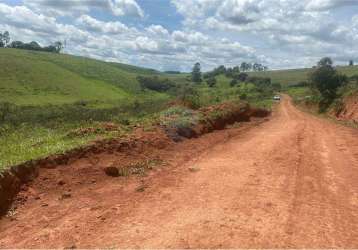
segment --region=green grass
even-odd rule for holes
[[[139,85],[136,79],[138,74],[154,74],[154,71],[121,64],[109,63],[82,57],[12,49],[0,49],[0,102],[9,102],[18,105],[57,105],[73,103],[81,101],[86,101],[94,103],[97,105],[111,105],[111,103],[126,102],[136,97],[140,93]],[[153,100],[157,97],[161,98],[164,94],[151,93]]]
[[[85,144],[89,141],[95,139],[94,135],[76,138],[65,137],[70,127],[67,127],[52,129],[41,127],[30,127],[25,125],[17,129],[4,132],[1,137],[0,156],[0,171],[4,169],[8,166],[19,164],[26,161],[43,157],[57,153],[65,152],[65,151]]]

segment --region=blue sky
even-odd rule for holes
[[[67,41],[66,53],[86,56],[104,60],[121,62],[163,70],[175,70],[188,71],[196,61],[200,61],[205,71],[222,64],[229,66],[239,65],[242,61],[263,63],[273,69],[311,67],[322,57],[329,56],[338,64],[347,64],[348,60],[352,59],[358,62],[358,0],[183,0],[14,0],[0,0],[0,32],[8,29],[13,40],[30,41],[34,40],[46,45],[58,40]]]

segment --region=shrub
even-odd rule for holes
[[[217,82],[215,77],[210,77],[212,78],[208,78],[206,81],[208,86],[210,87],[214,87],[215,86]]]
[[[147,89],[159,92],[165,92],[176,86],[176,84],[168,79],[161,79],[157,76],[151,77],[138,76],[137,79],[141,86],[142,90]]]
[[[236,86],[238,83],[239,82],[235,79],[233,79],[232,81],[231,79],[230,86],[232,87]]]

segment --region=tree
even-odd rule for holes
[[[251,71],[253,68],[253,67],[252,63],[248,63],[247,66],[247,71]]]
[[[10,35],[8,31],[6,31],[3,33],[0,32],[0,47],[7,47],[7,46],[10,42]]]
[[[10,35],[8,31],[5,31],[2,36],[2,39],[5,46],[7,46],[10,42]]]
[[[318,63],[317,65],[318,67],[322,67],[331,66],[332,68],[333,63],[332,59],[328,57],[326,57],[322,58]]]
[[[64,47],[62,43],[63,42],[58,41],[56,42],[55,42],[53,46],[55,47],[56,51],[56,53],[60,53]]]
[[[199,62],[195,64],[192,70],[191,77],[193,82],[198,83],[202,82],[202,78],[201,77],[202,75],[201,70],[201,66]]]
[[[260,67],[260,64],[256,63],[255,62],[252,66],[253,71],[259,71]]]
[[[9,47],[14,48],[23,48],[24,47],[24,43],[20,41],[13,41],[9,46]]]
[[[235,66],[233,69],[233,73],[240,73],[240,67],[239,66]]]
[[[333,62],[329,57],[325,57],[318,62],[317,66],[310,76],[314,88],[315,88],[320,92],[321,96],[321,100],[319,104],[321,112],[325,111],[334,100],[337,96],[337,89],[343,85],[347,81],[347,77],[337,72],[333,66]]]
[[[249,68],[248,63],[244,62],[242,62],[240,66],[240,70],[243,72],[245,72],[249,70]]]
[[[352,60],[349,61],[349,66],[354,66],[354,61]]]
[[[208,78],[206,82],[207,82],[207,85],[211,88],[215,86],[217,82],[215,77],[210,77],[212,78]]]
[[[40,45],[35,41],[30,42],[29,44],[25,44],[25,48],[32,50],[40,50],[42,49]]]

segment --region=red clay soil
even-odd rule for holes
[[[103,247],[138,248],[358,248],[358,130],[341,126],[299,111],[286,98],[266,123],[247,123],[242,127],[219,131],[180,143],[167,145],[165,149],[141,152],[104,154],[82,159],[54,169],[42,169],[39,176],[20,193],[17,209],[12,211],[0,221],[0,248],[47,248],[76,247],[80,248]],[[138,176],[113,178],[103,174],[103,168],[112,164],[154,158],[164,160],[167,164],[150,171],[147,176]]]
[[[336,114],[337,119],[343,121],[349,121],[358,124],[358,92],[357,94],[348,97],[343,101],[343,105],[342,109]]]

